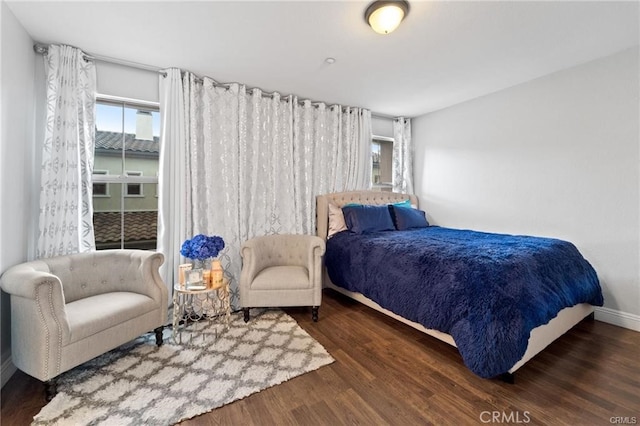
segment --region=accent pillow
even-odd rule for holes
[[[404,207],[398,207],[394,205],[390,206],[393,216],[394,223],[397,230],[404,230],[412,228],[421,228],[428,227],[429,225],[424,211],[416,209]]]
[[[409,199],[399,202],[396,202],[389,205],[400,207],[402,207],[411,208],[415,206],[412,206]]]
[[[350,231],[360,234],[364,233],[395,230],[387,205],[361,205],[359,206],[346,206],[342,209],[346,225]]]
[[[391,205],[395,205],[395,206],[412,208],[416,209],[417,207],[417,205],[416,204],[412,204],[410,199],[408,199],[403,201],[390,204]]]
[[[329,203],[329,207],[328,228],[327,239],[337,233],[348,229],[346,225],[343,213],[341,208],[332,203]]]

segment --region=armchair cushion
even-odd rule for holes
[[[251,283],[251,289],[269,289],[274,290],[283,289],[303,289],[311,287],[308,270],[304,267],[298,266],[275,266],[273,267],[268,267],[259,272]]]

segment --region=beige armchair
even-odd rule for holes
[[[154,329],[157,344],[162,345],[162,327],[167,322],[168,300],[168,290],[157,272],[164,260],[163,254],[148,251],[134,250],[105,250],[44,259],[21,264],[8,269],[0,279],[1,289],[10,294],[11,318],[12,361],[18,369],[44,382],[47,387],[47,399],[51,399],[55,393],[55,377],[68,370]]]
[[[245,322],[249,321],[250,315],[249,308],[256,307],[312,306],[312,321],[318,321],[318,309],[321,304],[322,292],[322,257],[325,251],[325,243],[320,237],[309,235],[270,235],[254,238],[244,243],[241,250],[243,264],[240,280],[240,301],[243,308]]]

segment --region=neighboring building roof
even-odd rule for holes
[[[155,240],[157,237],[157,211],[124,211],[125,241],[138,241]],[[121,235],[121,216],[120,212],[94,212],[94,230],[96,243],[119,242]]]
[[[155,136],[153,140],[141,140],[135,138],[135,134],[125,133],[125,145],[126,151],[153,153],[159,153],[159,138]],[[115,151],[122,150],[122,133],[118,132],[104,131],[96,130],[96,135],[95,148],[105,150],[113,150]]]

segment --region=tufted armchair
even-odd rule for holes
[[[243,308],[245,323],[250,319],[249,308],[256,307],[312,306],[312,321],[318,321],[318,310],[321,303],[322,289],[322,257],[325,251],[325,243],[320,237],[309,235],[270,235],[251,239],[244,243],[241,249],[243,264],[240,280],[240,300]]]
[[[24,263],[8,269],[0,279],[1,288],[10,295],[11,311],[12,361],[18,369],[46,383],[48,400],[55,394],[55,377],[62,373],[145,333],[155,329],[157,345],[162,345],[162,328],[167,319],[168,291],[157,271],[165,259],[161,253],[138,250],[104,250],[57,257]]]

